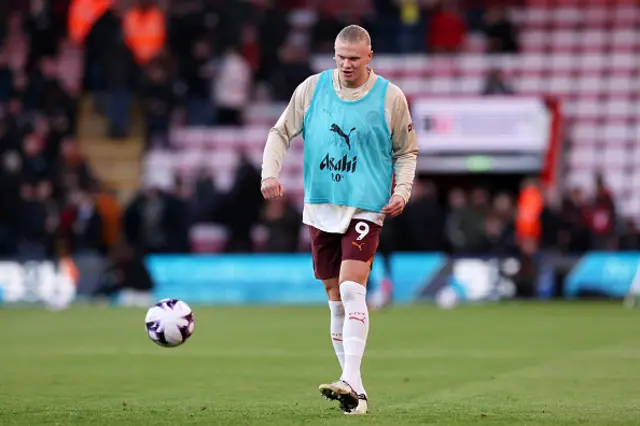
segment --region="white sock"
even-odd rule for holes
[[[330,321],[330,330],[333,346],[340,365],[341,371],[344,369],[344,363],[345,359],[343,341],[343,331],[345,316],[344,307],[342,301],[328,301],[331,314]]]
[[[369,316],[366,301],[366,289],[364,286],[352,281],[346,281],[340,284],[340,291],[345,311],[345,322],[343,332],[343,340],[345,356],[345,362],[342,379],[351,385],[357,393],[363,393],[360,369],[363,355],[365,350],[367,337],[369,328]]]

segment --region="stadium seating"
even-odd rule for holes
[[[519,95],[550,95],[560,98],[567,125],[564,179],[567,186],[579,185],[589,191],[593,188],[595,173],[602,172],[608,185],[613,189],[621,213],[625,216],[640,218],[640,134],[640,8],[623,2],[617,6],[593,6],[585,8],[574,6],[548,8],[535,6],[513,10],[513,19],[520,28],[521,53],[517,55],[485,55],[481,36],[471,35],[466,52],[457,56],[376,56],[372,64],[378,73],[390,79],[404,90],[410,100],[431,95],[466,96],[480,93],[487,71],[495,67],[501,68]],[[285,104],[262,104],[250,107],[247,112],[248,127],[241,129],[179,129],[172,134],[173,152],[154,152],[149,154],[147,168],[154,171],[169,170],[189,176],[201,165],[212,167],[221,186],[229,186],[239,147],[246,148],[258,166],[261,161],[262,149],[269,128],[277,119]],[[297,138],[293,143],[281,177],[285,188],[301,202],[302,191],[301,165],[302,141]],[[312,69],[321,70],[334,66],[330,56],[313,57]],[[220,233],[199,231],[194,236],[216,235]]]

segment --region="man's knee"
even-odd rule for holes
[[[366,299],[366,287],[359,283],[352,281],[343,281],[340,286],[340,293],[343,303],[347,304],[351,302],[360,301]]]
[[[353,260],[347,259],[342,262],[340,270],[339,282],[342,283],[346,281],[351,281],[366,286],[371,267],[370,261],[368,262],[357,260]]]

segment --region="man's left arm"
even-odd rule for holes
[[[390,86],[387,96],[391,96],[391,108],[390,127],[392,138],[392,151],[394,166],[395,186],[393,195],[397,195],[403,198],[406,204],[410,197],[415,176],[418,153],[418,146],[416,134],[405,95],[400,89],[394,86]]]

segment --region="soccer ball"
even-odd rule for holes
[[[150,339],[157,344],[164,347],[175,347],[184,343],[192,335],[194,328],[194,317],[191,308],[183,301],[176,299],[163,299],[154,304],[148,311],[145,318],[145,323],[147,332]]]

